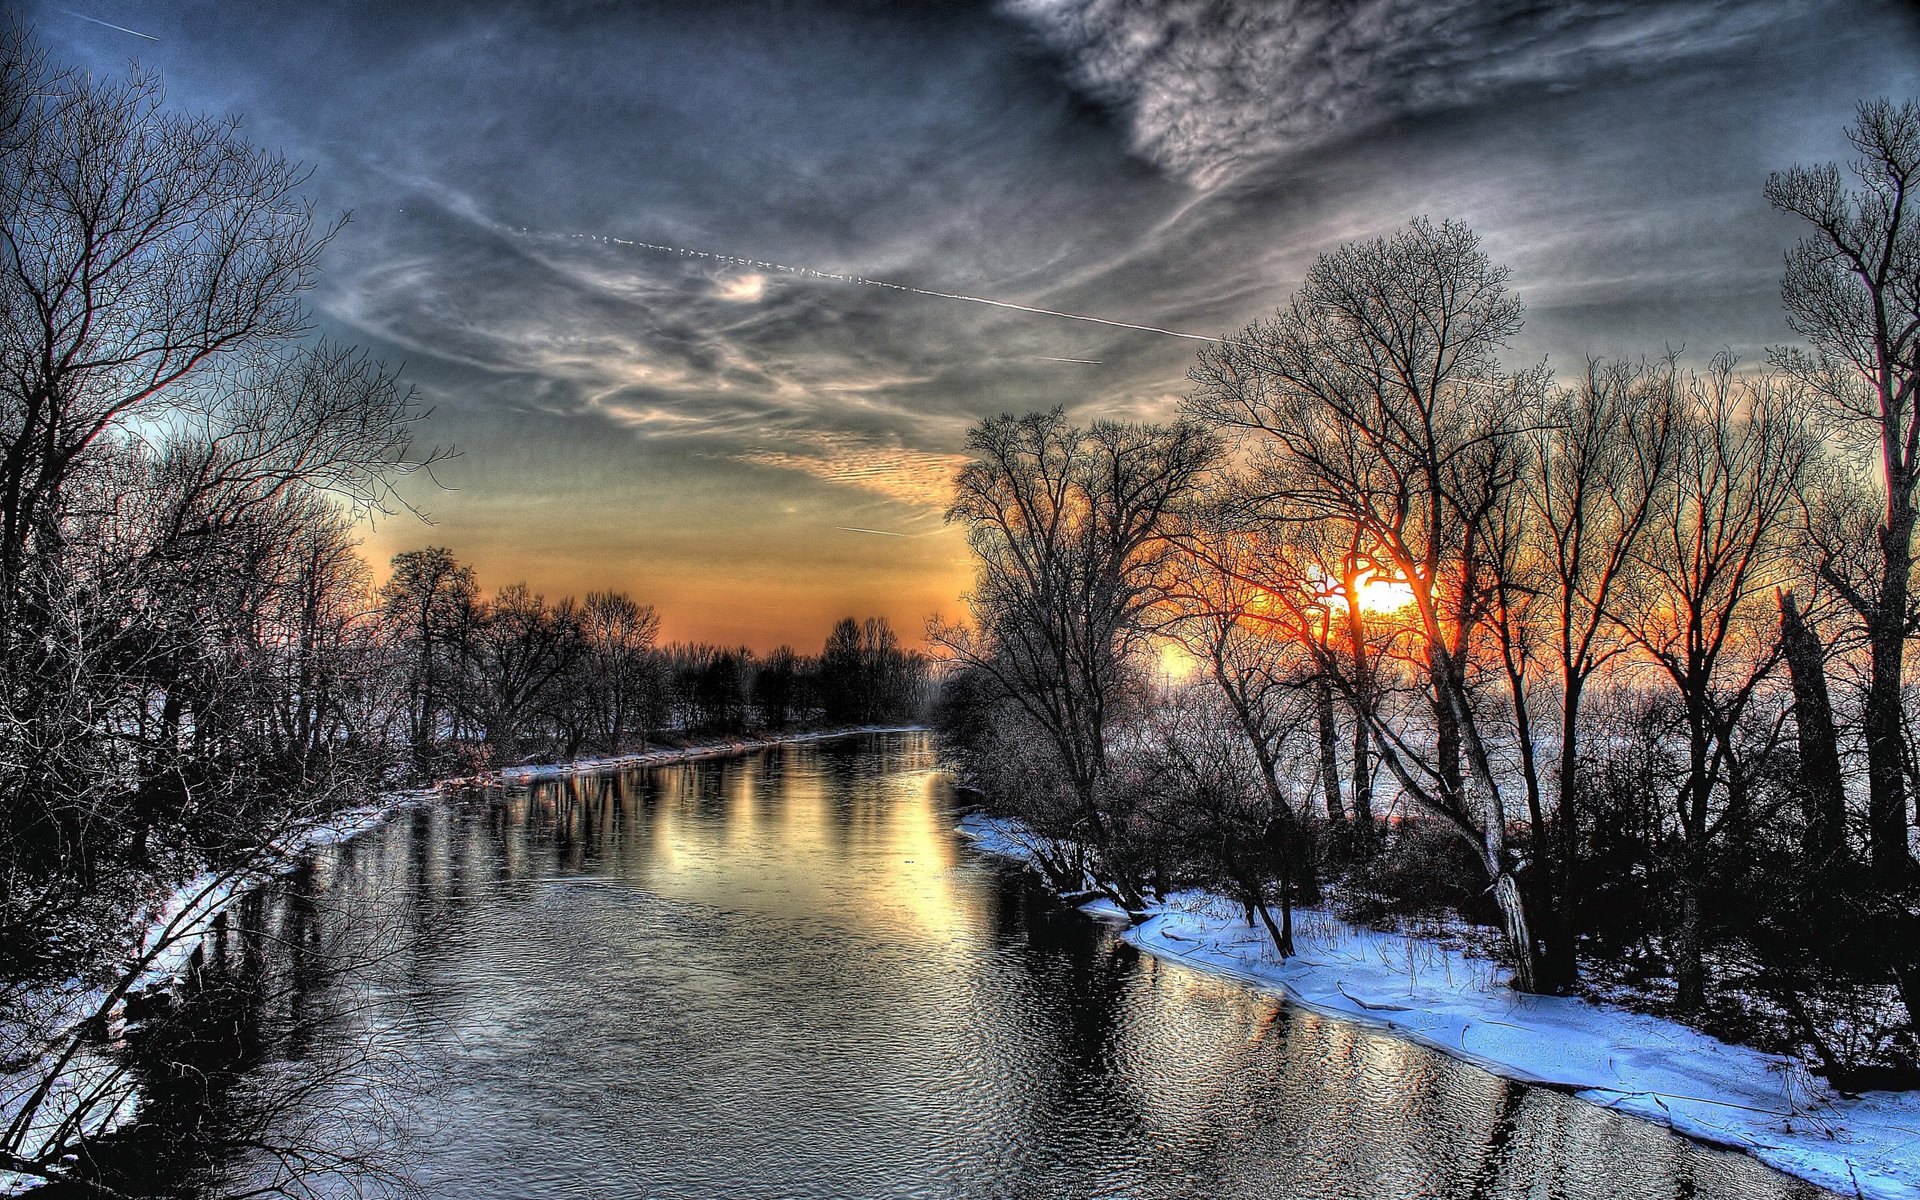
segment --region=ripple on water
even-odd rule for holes
[[[923,735],[888,735],[776,749],[740,758],[543,784],[486,800],[421,812],[331,852],[334,920],[385,920],[394,950],[329,1037],[382,1029],[424,1085],[399,1153],[430,1197],[1294,1197],[1769,1198],[1824,1196],[1751,1161],[1378,1035],[1137,953],[1100,925],[1061,907],[1014,870],[970,854],[951,833],[952,800]]]

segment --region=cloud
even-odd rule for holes
[[[1726,5],[1573,3],[1552,6],[1517,0],[1005,0],[1005,11],[1029,25],[1066,60],[1074,84],[1125,113],[1135,153],[1196,187],[1209,188],[1264,160],[1392,120],[1470,105],[1519,88],[1573,89],[1588,78],[1653,68],[1751,39],[1782,14],[1753,1]]]
[[[726,302],[738,304],[750,304],[759,302],[765,293],[767,280],[765,275],[758,273],[740,273],[725,276],[716,281],[714,291],[716,297]]]
[[[963,455],[925,452],[845,433],[818,432],[785,438],[779,448],[757,446],[732,456],[738,460],[776,469],[801,472],[826,481],[865,490],[911,506],[943,511],[951,499],[953,479],[967,460]]]
[[[734,586],[745,567],[824,577],[809,529],[936,520],[969,426],[991,413],[1065,406],[1076,416],[1162,419],[1177,411],[1194,345],[1161,336],[783,272],[755,264],[778,262],[1204,334],[1228,334],[1285,301],[1316,253],[1428,213],[1471,221],[1530,305],[1518,357],[1753,347],[1779,338],[1778,261],[1797,231],[1772,221],[1757,188],[1771,168],[1846,155],[1837,135],[1857,97],[1920,87],[1912,23],[1885,5],[1482,0],[975,0],[974,4],[878,5],[819,0],[681,5],[371,3],[292,6],[187,0],[145,10],[173,99],[194,111],[245,113],[248,136],[310,164],[321,211],[353,210],[313,296],[321,329],[401,361],[436,409],[434,436],[466,451],[448,476],[462,491],[428,500],[464,536],[550,564],[575,551],[593,571],[646,560],[676,530],[746,604],[787,605]],[[124,66],[126,36],[60,16],[39,0],[44,26],[70,34],[76,61],[104,73]],[[840,536],[834,552],[894,563],[905,543]],[[728,264],[639,248],[635,242],[688,247],[747,259]],[[907,594],[890,575],[874,610]],[[754,542],[717,546],[732,524]]]

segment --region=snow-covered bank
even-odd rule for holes
[[[165,943],[142,976],[142,984],[171,979],[184,967],[193,945],[211,928],[213,919],[250,888],[297,865],[313,851],[348,840],[377,828],[399,814],[430,802],[446,792],[498,782],[512,784],[613,770],[730,756],[786,744],[814,742],[864,734],[924,731],[924,725],[831,728],[762,738],[707,741],[679,747],[660,747],[641,753],[580,758],[563,763],[507,767],[471,778],[447,780],[428,786],[382,793],[364,805],[330,814],[287,839],[275,861],[276,871],[221,875],[206,872],[173,890],[151,910],[142,949]]]
[[[1504,970],[1428,940],[1350,926],[1322,912],[1296,913],[1296,956],[1281,963],[1263,930],[1247,926],[1236,904],[1198,892],[1172,896],[1120,936],[1145,951],[1277,993],[1306,1009],[1384,1030],[1517,1080],[1563,1088],[1590,1102],[1659,1122],[1689,1136],[1746,1151],[1772,1166],[1841,1193],[1876,1200],[1920,1200],[1920,1094],[1874,1092],[1855,1099],[1839,1095],[1794,1060],[1719,1041],[1680,1024],[1578,999],[1528,996],[1510,990]],[[1034,842],[1016,820],[969,814],[958,829],[986,852],[1032,863]],[[1125,918],[1114,905],[1100,900],[1083,907],[1096,915]]]
[[[496,775],[509,782],[556,778],[615,769],[661,765],[676,762],[728,756],[781,745],[812,742],[868,734],[923,732],[928,728],[923,725],[875,725],[826,729],[753,739],[734,739],[703,743],[679,748],[665,747],[639,753],[582,758],[563,763],[518,766],[500,769]]]

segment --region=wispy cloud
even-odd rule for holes
[[[942,511],[950,503],[953,479],[967,460],[961,455],[920,451],[897,445],[886,445],[853,435],[822,432],[784,439],[779,447],[754,446],[733,456],[742,461],[776,469],[798,471],[822,480],[863,490],[915,507]]]
[[[961,576],[948,543],[822,532],[842,526],[889,532],[935,527],[969,427],[988,414],[1065,405],[1077,415],[1161,420],[1176,411],[1196,343],[1128,326],[1225,335],[1283,303],[1317,252],[1428,213],[1473,222],[1530,306],[1519,354],[1647,353],[1673,343],[1710,351],[1779,340],[1779,255],[1790,240],[1757,193],[1769,168],[1846,154],[1836,135],[1858,97],[1920,88],[1913,23],[1888,4],[1569,0],[978,0],[973,4],[417,4],[253,5],[197,0],[140,10],[173,100],[197,111],[245,113],[248,135],[310,165],[319,208],[355,216],[330,247],[315,301],[323,329],[404,364],[436,409],[434,436],[465,451],[445,477],[463,491],[427,500],[453,545],[485,545],[594,585],[671,560],[659,579],[725,574],[725,594],[788,616],[790,602],[741,591],[742,561],[769,579],[830,579],[837,609],[861,586],[904,628],[937,601],[907,578],[907,559]],[[98,72],[124,67],[128,37],[28,0],[31,18]],[[639,249],[641,243],[716,251],[712,260]],[[874,573],[819,570],[820,554]]]
[[[1005,10],[1028,23],[1069,62],[1074,81],[1092,95],[1125,111],[1135,152],[1189,183],[1206,188],[1275,156],[1383,122],[1473,104],[1508,89],[1577,87],[1581,80],[1623,70],[1643,70],[1749,39],[1782,16],[1778,5],[1579,2],[1547,5],[1521,0],[1006,0]]]

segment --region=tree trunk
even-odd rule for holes
[[[1888,526],[1879,532],[1885,569],[1878,603],[1868,621],[1871,669],[1864,719],[1868,756],[1870,856],[1873,869],[1887,887],[1899,887],[1913,878],[1914,864],[1909,846],[1901,694],[1906,615],[1914,518],[1909,506],[1896,495],[1891,500]]]
[[[1448,684],[1436,669],[1433,684],[1435,690],[1434,709],[1436,727],[1435,756],[1443,801],[1463,813],[1465,800],[1461,765],[1462,745],[1460,721],[1445,690]],[[1498,874],[1502,868],[1496,865],[1494,874]]]
[[[1353,814],[1356,826],[1364,839],[1370,838],[1373,829],[1370,716],[1373,703],[1371,667],[1367,655],[1365,618],[1356,587],[1346,587],[1351,661],[1352,665],[1355,726],[1351,780]]]
[[[1799,786],[1803,819],[1802,852],[1811,868],[1822,875],[1838,865],[1845,847],[1845,815],[1842,769],[1824,667],[1824,646],[1803,619],[1792,593],[1777,593],[1781,615],[1780,640],[1792,687],[1800,757]]]
[[[1574,961],[1566,922],[1554,892],[1555,873],[1551,866],[1550,830],[1546,821],[1539,768],[1531,737],[1533,725],[1520,679],[1511,680],[1516,729],[1520,734],[1520,757],[1530,825],[1530,859],[1528,870],[1531,898],[1530,911],[1538,932],[1533,943],[1536,947],[1537,984],[1544,993],[1559,995],[1572,990]]]
[[[1315,678],[1314,688],[1319,738],[1321,779],[1328,818],[1337,829],[1345,826],[1347,814],[1342,802],[1337,758],[1338,752],[1332,685],[1324,673]]]
[[[1559,935],[1547,946],[1547,968],[1551,977],[1571,983],[1578,977],[1578,941],[1583,925],[1579,903],[1578,724],[1581,699],[1581,682],[1568,678],[1562,691],[1561,738],[1556,774],[1555,841],[1553,863],[1559,901]],[[1538,868],[1548,869],[1544,858],[1546,847],[1542,846],[1543,859]]]
[[[1512,872],[1501,870],[1495,875],[1493,890],[1495,900],[1501,914],[1504,930],[1514,957],[1514,985],[1518,991],[1536,994],[1540,989],[1537,946],[1530,927],[1520,889]]]
[[[1093,848],[1109,879],[1105,881],[1113,899],[1131,915],[1137,916],[1144,911],[1143,891],[1129,866],[1116,850],[1113,836],[1095,798],[1096,781],[1075,780],[1083,813],[1094,841]]]
[[[1257,912],[1283,960],[1295,954],[1292,937],[1291,905],[1284,873],[1286,869],[1283,862],[1282,896],[1284,928],[1276,925],[1268,908],[1265,889],[1256,871],[1249,870],[1231,848],[1231,837],[1221,839],[1222,859],[1241,894],[1250,926]]]
[[[1679,885],[1678,920],[1674,945],[1674,969],[1677,988],[1676,1004],[1682,1012],[1696,1012],[1703,1006],[1705,999],[1705,973],[1703,952],[1702,917],[1697,887],[1693,877],[1693,865],[1690,860],[1684,867]]]
[[[1678,813],[1683,846],[1679,866],[1677,923],[1674,944],[1674,968],[1678,992],[1676,1002],[1682,1012],[1694,1012],[1704,1003],[1705,985],[1701,905],[1698,890],[1698,875],[1708,836],[1712,778],[1709,770],[1710,732],[1698,674],[1689,674],[1689,685],[1682,690],[1688,696],[1688,778],[1681,792]]]
[[[1516,989],[1529,993],[1540,992],[1542,975],[1539,944],[1531,929],[1525,900],[1509,865],[1505,805],[1488,751],[1473,722],[1464,687],[1455,680],[1453,669],[1454,657],[1450,654],[1434,658],[1432,668],[1435,696],[1447,719],[1440,723],[1440,772],[1444,782],[1451,769],[1453,794],[1447,802],[1465,817],[1468,811],[1460,768],[1464,751],[1476,782],[1484,793],[1485,810],[1481,825],[1483,862],[1493,883],[1493,891],[1514,962]]]

